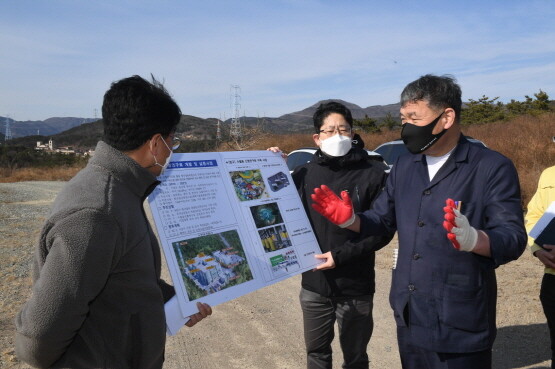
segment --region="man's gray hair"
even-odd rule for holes
[[[440,109],[451,108],[455,111],[456,117],[456,121],[460,122],[460,117],[462,102],[461,98],[462,92],[454,77],[450,75],[437,76],[431,74],[427,74],[408,84],[403,90],[401,94],[400,104],[403,106],[409,102],[422,101],[426,101],[431,109]]]

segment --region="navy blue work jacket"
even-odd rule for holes
[[[468,141],[461,135],[458,145],[434,178],[430,182],[425,156],[408,154],[400,157],[395,164],[387,180],[386,189],[376,200],[372,209],[360,214],[362,236],[388,231],[398,230],[399,250],[397,266],[393,271],[390,301],[397,325],[409,327],[411,343],[431,351],[459,353],[480,351],[492,348],[496,333],[496,298],[497,290],[495,268],[519,257],[525,249],[527,240],[524,226],[518,177],[515,167],[509,159],[496,152]],[[447,197],[462,202],[461,212],[467,217],[471,225],[478,230],[483,230],[489,237],[491,248],[491,259],[473,253],[456,250],[446,236],[443,226],[445,201]]]

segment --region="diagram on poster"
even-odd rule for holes
[[[197,312],[196,302],[200,301],[214,306],[305,271],[313,269],[319,262],[314,257],[320,250],[285,162],[279,154],[266,151],[225,152],[173,154],[170,164],[160,179],[161,183],[153,192],[148,199],[161,244],[176,291],[177,302],[182,316],[187,317]]]

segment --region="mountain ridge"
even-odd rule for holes
[[[89,123],[97,119],[91,118],[67,117],[51,117],[44,120],[29,121],[17,121],[10,118],[0,116],[0,120],[3,124],[0,125],[4,137],[5,131],[5,125],[8,118],[10,121],[10,130],[13,138],[28,136],[37,134],[37,130],[41,134],[46,136],[55,134],[67,130],[85,123]]]
[[[27,146],[34,146],[37,141],[45,142],[51,137],[57,146],[71,146],[83,149],[93,148],[102,136],[102,119],[96,120],[92,118],[60,117],[55,117],[40,121],[9,121],[13,144],[19,144]],[[399,104],[377,105],[364,108],[340,99],[327,99],[319,101],[308,107],[298,111],[287,113],[275,118],[269,117],[250,117],[246,116],[240,117],[241,122],[245,127],[263,125],[266,131],[279,134],[290,133],[312,132],[313,128],[312,117],[318,106],[322,103],[333,101],[341,102],[351,110],[354,119],[362,119],[366,116],[376,119],[382,118],[390,114],[394,116],[399,112]],[[184,138],[192,140],[215,140],[219,121],[221,131],[228,131],[231,120],[221,121],[216,118],[204,118],[183,114],[177,128],[177,132]],[[4,141],[5,126],[3,123],[0,127],[0,140]],[[0,120],[5,122],[6,118],[0,116]]]

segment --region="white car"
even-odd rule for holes
[[[291,173],[298,166],[309,162],[312,158],[317,149],[312,147],[305,147],[294,150],[289,153],[287,157],[287,165]],[[365,149],[371,158],[378,161],[383,162],[387,165],[383,157],[379,153]],[[387,169],[386,172],[390,172]]]
[[[385,162],[389,165],[390,169],[394,166],[393,165],[399,156],[403,154],[409,153],[409,152],[401,139],[398,139],[384,143],[378,146],[374,151],[383,157]],[[487,147],[482,141],[466,136],[467,139],[471,142],[483,145],[483,146]]]

